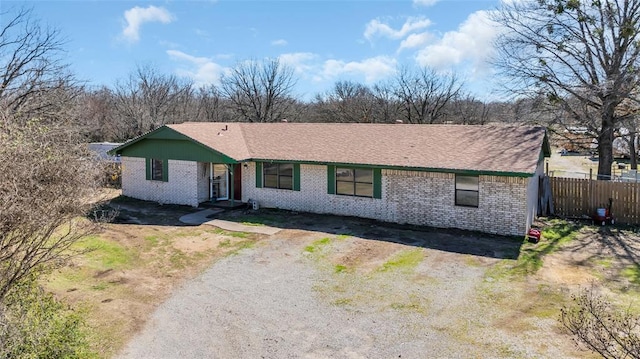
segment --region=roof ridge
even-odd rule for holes
[[[248,140],[247,140],[244,123],[237,123],[240,130],[242,140],[244,144],[245,150],[246,148],[247,159],[250,158],[254,157],[253,152]]]

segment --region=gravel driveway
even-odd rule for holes
[[[559,348],[568,340],[552,332],[540,339],[540,332],[535,328],[521,335],[503,331],[491,324],[504,315],[503,309],[493,307],[491,300],[483,297],[486,271],[501,259],[355,238],[333,238],[322,248],[310,250],[309,246],[327,234],[311,231],[286,230],[260,242],[256,246],[219,261],[195,280],[187,283],[156,311],[140,334],[131,341],[121,354],[119,358],[366,358],[567,357]],[[397,253],[416,251],[425,256],[416,267],[385,270],[384,264]],[[336,263],[353,263],[353,269],[343,271]],[[533,326],[545,327],[550,324],[537,322]],[[538,344],[542,339],[546,343],[541,348]]]

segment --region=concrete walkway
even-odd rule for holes
[[[243,232],[271,235],[275,234],[281,231],[281,228],[272,227],[264,225],[246,225],[241,223],[216,219],[203,223],[209,225],[215,226],[222,229],[230,231]]]
[[[210,216],[225,211],[222,209],[207,209],[198,212],[187,214],[179,218],[180,222],[191,225],[200,225],[207,222],[211,220]]]
[[[225,211],[222,209],[208,209],[182,216],[179,220],[183,223],[193,225],[200,225],[202,224],[214,226],[225,230],[237,232],[244,232],[271,235],[278,233],[282,229],[263,225],[256,226],[254,225],[246,225],[241,223],[217,219],[211,220],[209,216]]]

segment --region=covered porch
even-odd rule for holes
[[[225,208],[236,208],[243,205],[241,201],[242,195],[242,163],[226,163],[204,162],[198,162],[198,200],[201,205]]]

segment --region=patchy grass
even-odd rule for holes
[[[215,234],[232,237],[237,238],[248,238],[250,234],[246,232],[242,232],[228,231],[221,229],[217,228],[211,231],[211,232]]]
[[[338,298],[332,302],[333,305],[342,306],[352,304],[353,300],[354,299],[348,298]]]
[[[255,241],[251,240],[244,240],[246,241],[241,241],[233,243],[231,246],[231,250],[227,252],[227,255],[235,255],[242,250],[251,248],[255,245]]]
[[[85,258],[88,259],[88,265],[100,270],[113,269],[122,269],[130,267],[133,261],[136,257],[136,253],[117,243],[103,239],[97,236],[89,236],[78,242],[73,246],[73,250],[86,251]]]
[[[621,271],[621,275],[625,278],[629,280],[630,283],[636,286],[640,285],[640,266],[634,264],[625,268]]]
[[[601,259],[595,260],[595,265],[605,269],[609,269],[613,267],[614,261],[612,258],[605,258]]]
[[[306,246],[304,250],[305,252],[314,253],[318,252],[324,247],[331,243],[332,239],[329,237],[325,237],[314,241],[311,245]]]
[[[253,246],[255,236],[242,232],[231,232],[205,227],[183,227],[121,224],[108,224],[102,233],[87,237],[73,246],[72,250],[82,253],[73,259],[69,266],[54,271],[41,283],[44,287],[76,308],[81,308],[92,331],[90,335],[91,347],[103,358],[113,357],[140,327],[151,311],[169,295],[173,287],[187,278],[194,276],[206,267],[210,266],[212,261]]]
[[[423,250],[419,249],[409,250],[402,251],[396,254],[390,259],[381,266],[380,271],[388,271],[397,270],[410,271],[414,269],[424,258],[425,254]]]
[[[265,224],[264,223],[260,223],[252,222],[242,221],[244,222],[240,222],[241,224],[249,226],[265,226]]]
[[[334,266],[334,273],[341,273],[347,271],[348,269],[349,268],[344,265],[338,264]]]
[[[529,275],[538,271],[543,266],[543,257],[554,252],[564,245],[575,239],[581,227],[579,224],[563,220],[553,219],[542,231],[542,238],[540,242],[535,244],[527,241],[522,245],[520,253],[515,264],[510,270],[511,274],[520,275]]]

